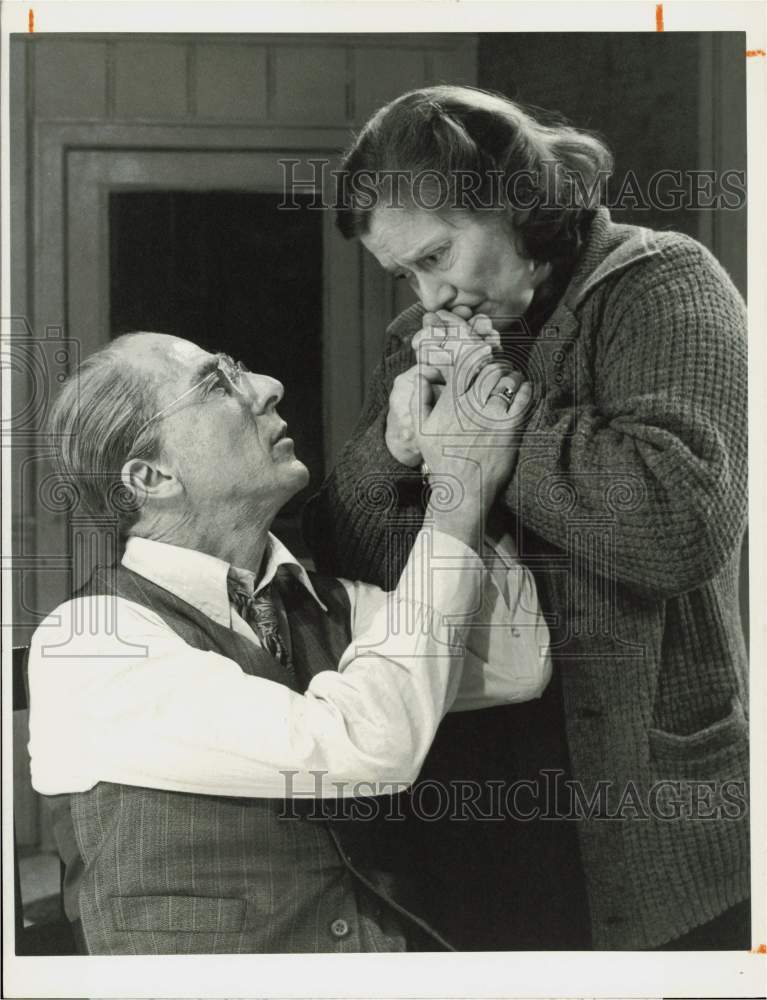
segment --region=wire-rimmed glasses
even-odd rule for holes
[[[246,366],[227,355],[221,353],[216,355],[215,367],[206,374],[204,378],[189,388],[142,424],[135,436],[134,445],[146,428],[166,414],[180,402],[198,390],[222,377],[235,393],[242,395],[241,377],[249,371]]]

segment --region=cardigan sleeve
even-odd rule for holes
[[[601,310],[590,311],[601,318],[591,340],[593,393],[581,404],[553,392],[543,401],[535,423],[536,439],[527,431],[514,477],[501,500],[532,530],[572,555],[577,548],[582,566],[656,597],[669,597],[696,587],[719,571],[739,546],[747,514],[747,355],[745,306],[728,277],[712,256],[696,242],[674,234],[660,234],[661,254],[629,269],[612,286]],[[610,538],[609,545],[583,545],[589,523]]]

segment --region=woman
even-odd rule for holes
[[[749,948],[747,665],[737,599],[739,556],[747,509],[746,323],[744,305],[725,272],[703,246],[679,234],[614,224],[598,199],[612,159],[599,140],[568,127],[542,125],[509,100],[472,89],[442,86],[405,94],[373,115],[346,157],[338,224],[347,238],[358,238],[383,266],[410,281],[421,301],[394,320],[359,423],[336,467],[307,511],[307,534],[323,569],[391,587],[421,516],[419,430],[409,418],[417,348],[438,339],[438,327],[492,342],[531,380],[536,395],[514,473],[495,508],[537,579],[542,605],[550,615],[555,678],[542,702],[500,710],[494,724],[466,716],[463,730],[443,734],[426,766],[446,778],[527,782],[523,809],[506,809],[506,822],[449,823],[427,829],[419,865],[432,908],[459,947]],[[383,476],[397,488],[385,517],[359,488]]]

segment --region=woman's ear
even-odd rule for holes
[[[136,499],[138,505],[142,507],[149,499],[162,500],[167,500],[179,495],[183,490],[182,484],[176,476],[153,462],[144,459],[132,458],[125,463],[121,471],[121,479],[124,486]]]

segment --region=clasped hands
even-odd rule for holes
[[[523,425],[531,392],[521,373],[495,358],[494,351],[500,348],[500,336],[487,316],[479,315],[470,320],[447,310],[424,314],[422,328],[413,338],[412,346],[417,358],[415,365],[395,378],[389,400],[385,438],[388,450],[401,464],[416,467],[426,460],[429,465],[430,439],[451,439],[480,431],[484,433],[508,428],[507,415],[513,420],[515,429]],[[448,397],[438,406],[443,396]]]

